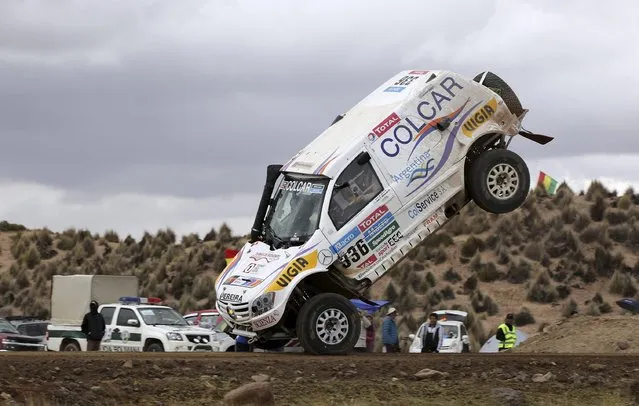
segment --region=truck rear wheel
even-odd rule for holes
[[[66,340],[62,343],[61,347],[61,351],[81,351],[80,345],[74,340]]]
[[[484,152],[478,156],[470,169],[467,187],[470,195],[477,205],[485,211],[496,214],[503,214],[513,211],[521,206],[526,200],[530,186],[530,176],[528,168],[524,160],[518,154],[506,149],[495,149]]]
[[[307,352],[317,355],[342,355],[350,353],[359,339],[361,324],[358,319],[357,310],[353,304],[343,296],[333,293],[322,293],[313,297],[303,305],[298,316],[296,324],[297,335],[300,343]]]

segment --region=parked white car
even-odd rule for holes
[[[472,200],[487,212],[501,214],[514,211],[524,202],[529,192],[530,175],[524,159],[508,148],[513,137],[519,135],[544,145],[553,138],[522,130],[522,121],[527,113],[510,87],[495,74],[484,72],[471,79],[449,71],[405,70],[393,76],[347,112],[337,117],[332,124],[284,165],[270,165],[250,238],[216,280],[217,309],[229,324],[229,334],[247,336],[257,348],[278,348],[294,338],[311,354],[344,354],[352,352],[360,336],[357,308],[348,300],[357,298],[370,303],[363,293]]]
[[[432,312],[438,314],[439,319],[438,321],[441,326],[443,337],[440,353],[455,353],[470,352],[470,338],[465,325],[465,321],[467,316],[466,312],[454,310],[441,310]],[[410,334],[409,338],[412,342],[409,348],[409,353],[421,353],[423,345],[423,337],[428,322],[424,322],[419,328],[416,334]]]

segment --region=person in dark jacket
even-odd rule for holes
[[[431,313],[429,316],[429,324],[426,325],[422,334],[423,339],[422,346],[422,353],[438,353],[441,348],[443,341],[443,335],[444,333],[438,321],[438,315],[435,313]]]
[[[101,341],[105,333],[105,322],[103,316],[98,311],[99,303],[94,300],[90,302],[90,312],[85,314],[83,320],[81,328],[82,332],[87,336],[87,351],[99,351]]]

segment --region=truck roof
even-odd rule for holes
[[[281,171],[312,175],[322,175],[332,178],[338,175],[343,168],[340,160],[349,160],[353,158],[352,150],[359,150],[364,143],[372,141],[389,122],[394,119],[393,114],[404,105],[418,98],[426,83],[448,72],[439,70],[405,70],[395,74],[344,114],[343,118],[332,125],[325,130],[292,158],[282,167]]]

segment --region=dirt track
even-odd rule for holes
[[[316,357],[303,354],[233,354],[164,354],[55,353],[33,354],[0,353],[0,391],[2,398],[28,404],[100,405],[104,404],[187,405],[217,404],[228,391],[253,380],[258,373],[268,375],[277,405],[306,404],[402,404],[482,405],[535,404],[616,405],[631,404],[629,388],[639,372],[639,356],[617,355],[586,356],[582,355],[480,354],[431,355],[425,354],[372,355],[358,354],[347,357]],[[448,375],[418,379],[413,375],[424,368],[431,368]],[[508,403],[504,397],[509,397],[528,403]],[[495,388],[510,388],[516,391],[507,395],[508,390]],[[639,396],[639,387],[634,392]]]

